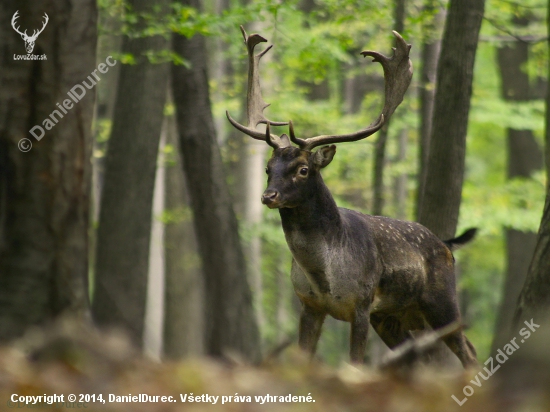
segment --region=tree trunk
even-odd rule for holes
[[[441,47],[441,34],[444,25],[446,13],[445,9],[440,5],[434,18],[422,27],[424,36],[421,53],[421,63],[419,99],[420,101],[420,116],[418,172],[418,183],[416,205],[416,213],[418,219],[418,213],[424,191],[426,176],[426,169],[429,157],[429,144],[432,125],[433,109],[435,97],[437,65]],[[433,0],[426,0],[425,10],[434,10],[435,5]]]
[[[330,97],[330,91],[329,78],[325,77],[320,83],[300,80],[298,82],[299,87],[304,88],[306,97],[310,101],[319,101],[328,100]],[[306,16],[312,14],[314,11],[319,10],[319,4],[317,4],[315,0],[300,0],[297,5],[298,10]],[[303,27],[310,28],[310,23],[307,19],[303,21]]]
[[[546,200],[534,254],[522,289],[519,297],[514,318],[514,324],[517,326],[521,324],[526,320],[529,321],[532,317],[537,322],[549,321],[550,299],[550,184],[548,184]]]
[[[179,359],[184,357],[201,355],[204,351],[204,304],[203,299],[204,293],[204,282],[188,192],[185,181],[176,128],[175,119],[172,115],[168,119],[167,136],[167,143],[171,149],[168,153],[169,159],[165,164],[165,227],[164,244],[165,250],[164,355],[170,359]]]
[[[165,117],[163,123],[160,140],[152,203],[152,218],[150,240],[148,274],[147,274],[146,297],[143,338],[143,353],[152,359],[158,360],[162,359],[163,345],[163,322],[165,317],[164,310],[165,283],[164,262],[164,224],[162,217],[165,207],[165,151],[167,136],[167,122]]]
[[[407,173],[401,173],[394,177],[394,194],[393,198],[394,202],[395,218],[406,220],[407,218],[407,211],[408,177]],[[402,164],[406,161],[409,135],[407,129],[400,130],[398,137],[398,143],[397,154],[394,161],[398,164]]]
[[[89,76],[96,67],[97,15],[96,2],[89,0],[50,1],[46,10],[27,0],[11,0],[0,3],[0,49],[2,57],[0,64],[0,342],[20,337],[29,326],[46,324],[65,312],[89,318],[88,283],[88,242],[91,163],[91,128],[95,90],[88,90],[85,96],[69,110],[63,111],[55,106],[70,98],[66,93]],[[49,22],[37,39],[33,54],[47,56],[47,60],[36,61],[16,60],[11,56],[26,54],[23,41],[8,23],[19,10],[18,23],[23,31],[41,27],[45,11],[49,16]],[[41,125],[51,114],[55,120],[53,128],[45,131],[41,140],[33,138],[28,131],[35,125]]]
[[[418,221],[423,224],[443,240],[454,237],[458,220],[464,171],[466,136],[473,79],[474,61],[484,8],[484,0],[450,0],[437,68],[437,80],[431,130],[430,134],[423,192],[419,195],[420,201],[417,212]],[[452,365],[457,361],[443,345],[438,345],[428,357],[437,363]]]
[[[384,190],[384,171],[386,164],[386,156],[385,156],[389,122],[387,122],[378,133],[377,139],[374,148],[373,175],[373,205],[371,210],[371,214],[376,215],[382,215],[385,201]]]
[[[448,11],[437,72],[437,83],[425,184],[422,201],[419,207],[418,220],[438,236],[445,239],[454,237],[457,226],[464,172],[466,134],[472,89],[474,62],[480,28],[484,10],[484,0],[451,0]]]
[[[222,36],[211,36],[207,41],[207,48],[212,51],[208,57],[208,67],[212,68],[210,72],[211,80],[217,86],[212,97],[214,101],[220,101],[225,99],[225,91],[233,86],[235,79],[233,65],[233,61],[228,55],[226,51],[230,47],[230,43]],[[217,116],[215,119],[215,127],[218,133],[218,140],[225,143],[228,137],[235,129],[227,122],[226,116]],[[230,10],[231,4],[231,0],[214,0],[213,5],[214,10],[217,15],[221,15]]]
[[[236,207],[240,217],[243,229],[248,231],[244,245],[247,251],[247,271],[253,294],[254,309],[260,331],[264,330],[266,323],[264,307],[264,283],[262,271],[262,240],[258,232],[258,228],[262,221],[264,206],[260,200],[262,194],[265,189],[266,182],[265,167],[266,157],[270,148],[264,141],[259,141],[243,135],[239,132],[237,138],[232,142],[238,149],[237,157],[239,161],[235,191],[236,197]],[[263,89],[267,92],[275,87],[276,83],[275,76],[265,76],[266,80],[262,82]],[[249,32],[256,33],[264,33],[265,24],[258,23],[251,25]],[[262,59],[263,68],[268,68],[268,63],[277,56],[269,52]],[[260,125],[261,129],[265,130],[265,125]],[[242,101],[246,108],[246,99]]]
[[[547,188],[546,200],[539,230],[534,254],[521,292],[518,301],[514,321],[516,327],[525,321],[529,321],[532,317],[538,323],[548,322],[550,309],[550,91],[547,91],[546,104],[545,138],[546,156]],[[550,1],[547,10],[547,26],[550,35]],[[550,50],[550,36],[548,36],[548,47]],[[548,71],[548,80],[550,80],[550,65]]]
[[[113,116],[121,64],[117,64],[109,69],[109,74],[98,83],[96,95],[93,135],[91,191],[91,229],[89,233],[90,251],[89,258],[90,262],[95,262],[95,253],[97,249],[96,228],[99,221],[99,212],[104,173],[104,154],[107,144],[102,135],[106,126],[110,124]],[[97,61],[105,62],[108,56],[121,52],[122,36],[118,35],[121,29],[122,23],[120,16],[111,14],[110,10],[100,9],[98,27],[102,27],[104,31],[98,38],[97,55]],[[93,277],[91,280],[90,296],[93,296]]]
[[[95,285],[93,304],[94,318],[99,325],[123,327],[129,332],[135,344],[142,346],[145,310],[153,196],[157,157],[167,88],[168,64],[150,64],[144,52],[165,50],[170,44],[162,36],[133,38],[126,37],[123,41],[122,52],[134,55],[137,64],[121,66],[112,129],[105,161],[104,185],[101,200],[99,226],[97,234]],[[143,0],[130,0],[133,12],[151,12],[150,2]],[[168,0],[160,2],[160,11],[166,13]],[[144,27],[145,22],[140,22],[138,29]]]
[[[251,231],[247,244],[248,270],[253,293],[254,291],[254,303],[255,311],[260,330],[265,326],[265,314],[263,308],[264,301],[262,270],[261,272],[262,262],[261,258],[262,248],[261,239],[258,233],[258,227],[261,223],[263,216],[263,209],[265,206],[261,203],[260,198],[265,188],[266,182],[265,173],[262,173],[265,168],[265,161],[269,146],[264,142],[251,139],[246,139],[243,147],[244,151],[241,154],[241,161],[246,168],[240,169],[245,172],[245,176],[241,176],[241,182],[245,185],[244,190],[243,207],[243,220],[247,227]]]
[[[386,145],[388,137],[388,131],[390,124],[389,119],[379,132],[375,146],[373,169],[373,204],[371,213],[375,215],[382,215],[385,201],[384,190],[384,172],[386,164]],[[399,33],[403,33],[404,28],[406,0],[394,0],[394,30]]]
[[[507,269],[502,298],[496,321],[495,333],[492,345],[493,354],[506,343],[510,337],[512,322],[516,304],[522,286],[533,254],[536,242],[536,234],[531,232],[526,233],[512,229],[506,227],[506,245]],[[533,99],[528,75],[525,71],[525,67],[528,61],[529,46],[526,42],[515,41],[502,46],[497,50],[498,64],[502,81],[501,94],[506,101],[527,101]],[[542,153],[531,130],[519,130],[507,128],[508,166],[507,174],[508,178],[520,177],[529,178],[533,172],[543,167]],[[530,19],[524,18],[515,20],[515,26],[526,26]]]
[[[222,356],[228,351],[235,351],[250,359],[259,359],[259,335],[252,304],[252,297],[246,274],[246,264],[238,232],[238,225],[229,194],[213,123],[210,104],[206,63],[207,59],[204,38],[198,35],[190,39],[174,35],[174,51],[190,62],[191,68],[172,66],[172,81],[175,100],[181,152],[194,215],[194,219],[205,278],[205,337],[206,353],[213,356]],[[198,0],[181,1],[183,5],[200,8],[201,4]]]

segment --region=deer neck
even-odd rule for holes
[[[294,208],[283,208],[279,209],[280,214],[284,231],[287,236],[294,232],[304,232],[310,234],[315,233],[323,237],[339,229],[341,225],[341,220],[337,205],[327,186],[323,182],[322,177],[318,175],[315,183],[308,192],[306,201]]]
[[[313,288],[320,292],[330,291],[327,275],[328,266],[327,259],[330,255],[326,252],[333,249],[334,244],[340,236],[342,225],[341,218],[335,202],[331,194],[319,175],[319,184],[309,193],[306,202],[294,208],[281,208],[280,213],[284,232],[287,243],[295,261],[304,272]]]

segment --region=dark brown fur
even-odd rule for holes
[[[314,153],[290,147],[275,150],[268,164],[268,186],[262,198],[263,203],[272,208],[279,208],[286,240],[293,256],[291,277],[295,291],[302,303],[299,334],[299,343],[302,348],[314,354],[326,314],[351,323],[351,340],[350,357],[353,362],[362,362],[370,323],[388,347],[393,348],[409,338],[408,330],[421,330],[427,327],[437,329],[461,319],[457,303],[452,248],[467,242],[473,237],[472,233],[444,243],[423,226],[417,223],[364,214],[338,207],[321,177],[320,170],[331,162],[336,150],[334,145],[322,147]],[[477,364],[475,349],[459,329],[443,339],[465,367]]]

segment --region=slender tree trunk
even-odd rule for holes
[[[385,156],[388,133],[388,127],[389,123],[386,123],[378,133],[377,139],[374,148],[373,177],[373,204],[371,212],[374,215],[382,215],[384,206],[384,172],[386,160],[386,156]]]
[[[388,120],[379,132],[375,146],[373,169],[373,205],[371,213],[375,215],[382,215],[385,201],[384,190],[384,172],[386,164],[386,145],[388,137],[388,131],[390,123]],[[397,32],[402,33],[404,29],[405,13],[406,0],[394,0],[394,28]]]
[[[431,130],[430,134],[423,192],[419,195],[420,201],[417,212],[419,221],[442,239],[448,239],[454,236],[458,220],[464,171],[466,136],[473,79],[473,71],[478,39],[484,8],[484,0],[450,0],[437,68],[437,81]],[[443,345],[438,345],[430,355],[435,362],[450,365],[457,361]]]
[[[85,318],[89,317],[88,287],[88,242],[91,163],[91,128],[95,90],[87,90],[85,97],[64,113],[55,105],[69,98],[67,91],[87,78],[96,67],[97,13],[95,1],[53,0],[42,5],[26,0],[10,1],[0,3],[0,50],[3,57],[0,61],[0,341],[7,341],[20,336],[31,326],[42,325],[53,320],[64,312]],[[47,56],[47,60],[36,61],[16,60],[12,56],[26,54],[23,40],[8,23],[18,10],[21,30],[41,27],[46,12],[50,20],[37,39],[33,54]],[[38,142],[28,131],[35,125],[41,125],[55,111],[55,124]]]
[[[407,220],[407,211],[408,177],[407,173],[401,173],[394,177],[394,196],[393,196],[395,212],[395,218]],[[402,164],[406,161],[409,135],[407,129],[400,130],[398,137],[398,142],[397,155],[394,161],[398,164]]]
[[[458,220],[464,172],[466,137],[472,88],[474,64],[479,32],[484,10],[484,0],[451,0],[448,12],[437,71],[437,83],[425,184],[422,200],[419,209],[418,220],[441,238],[447,239],[454,236]]]
[[[418,182],[416,206],[417,219],[419,208],[422,203],[426,177],[426,170],[429,157],[429,143],[431,132],[436,83],[437,67],[441,46],[441,35],[445,21],[446,13],[445,9],[439,5],[437,13],[431,21],[423,26],[423,34],[424,38],[421,53],[421,64],[419,97],[420,103],[420,116],[418,172]],[[426,0],[425,10],[434,10],[435,7],[434,0]]]
[[[302,80],[297,83],[306,90],[306,96],[309,101],[319,101],[328,100],[330,97],[330,89],[329,80],[328,77],[323,79],[320,83],[311,82]],[[315,0],[300,0],[297,5],[298,10],[307,16],[319,9],[319,4],[317,4]],[[310,26],[309,21],[305,20],[302,25],[307,28]],[[276,49],[274,53],[277,53]]]
[[[547,187],[547,193],[546,200],[534,254],[522,289],[519,297],[514,318],[514,324],[517,326],[533,318],[537,321],[543,322],[549,320],[550,300],[550,183]]]
[[[180,154],[175,119],[172,115],[168,118],[167,141],[171,151],[167,152],[165,190],[165,234],[164,238],[165,252],[165,284],[164,355],[170,359],[179,359],[184,357],[201,355],[204,351],[204,281],[195,231],[193,225],[193,217]]]
[[[101,194],[104,179],[104,154],[107,144],[102,137],[103,129],[107,124],[111,124],[113,116],[120,69],[121,64],[117,64],[110,68],[108,76],[103,77],[97,85],[97,96],[95,104],[95,113],[93,135],[91,193],[91,210],[90,248],[89,261],[95,263],[95,253],[97,249],[97,233],[96,228],[98,224]],[[121,52],[122,37],[117,34],[121,29],[122,22],[118,15],[113,15],[104,9],[100,9],[98,26],[103,28],[108,34],[104,33],[98,37],[97,56],[97,61],[105,62],[108,57]],[[93,296],[94,278],[94,271],[92,266],[90,281],[90,296]]]
[[[265,189],[265,173],[262,173],[265,168],[265,160],[269,146],[264,142],[251,139],[246,139],[244,146],[244,151],[240,154],[245,158],[241,160],[245,168],[240,169],[245,172],[245,176],[242,176],[242,181],[245,185],[243,203],[243,220],[248,229],[252,232],[247,243],[248,271],[250,275],[250,280],[254,297],[254,307],[260,330],[265,326],[265,314],[263,308],[263,281],[261,268],[262,264],[261,256],[262,250],[261,238],[257,231],[263,217],[263,209],[265,206],[260,202],[261,195]]]
[[[112,130],[105,161],[104,185],[101,200],[99,225],[97,238],[95,288],[93,302],[93,312],[96,322],[102,326],[116,326],[124,328],[130,333],[135,344],[141,346],[143,337],[152,213],[152,205],[158,149],[167,90],[168,64],[151,64],[144,53],[151,51],[160,51],[169,48],[169,42],[161,36],[150,37],[124,38],[122,52],[134,55],[137,64],[123,66],[120,72]],[[151,3],[145,0],[130,0],[132,11],[137,13],[152,12]],[[167,0],[154,3],[166,14],[168,4]],[[141,21],[137,28],[143,29],[145,23]]]
[[[546,149],[545,154],[547,178],[546,200],[539,230],[534,254],[521,292],[518,301],[516,311],[514,318],[514,324],[517,326],[532,318],[541,323],[549,321],[550,305],[550,90],[547,90],[546,102],[545,145]],[[547,26],[550,36],[550,2],[548,2],[547,15]],[[548,79],[550,82],[550,66],[548,69]],[[549,35],[548,47],[550,50],[550,37]]]
[[[386,147],[388,136],[389,123],[387,122],[379,132],[375,145],[373,167],[373,202],[371,212],[374,215],[382,215],[384,212],[385,199],[384,190],[384,173],[386,165]],[[377,333],[371,333],[368,347],[368,354],[371,364],[376,364],[387,348]],[[402,35],[404,28],[406,0],[394,0],[394,29]],[[394,198],[397,204],[398,200],[403,192],[403,184],[406,184],[405,178],[399,176],[394,182]],[[400,137],[407,135],[403,130],[400,134],[399,152],[396,160],[402,160],[404,157],[405,146],[401,146],[402,142]],[[371,332],[375,330],[371,327]]]
[[[506,228],[506,246],[507,268],[502,299],[497,316],[495,332],[492,347],[493,354],[509,340],[516,303],[534,252],[536,241],[536,234],[531,232],[523,232]],[[525,67],[528,61],[528,43],[516,41],[504,45],[497,50],[498,64],[502,81],[502,97],[508,101],[527,101],[533,98],[528,75],[525,71]],[[508,166],[507,174],[508,178],[520,177],[529,178],[533,172],[543,167],[542,153],[531,130],[519,130],[507,128]],[[529,19],[524,18],[515,20],[515,26],[524,26],[529,23]]]
[[[213,69],[210,71],[211,79],[217,86],[212,97],[214,101],[224,100],[224,94],[227,89],[232,87],[234,81],[232,59],[227,55],[226,51],[229,47],[229,43],[221,36],[213,36],[207,40],[207,49],[214,51],[208,55],[208,66]],[[225,143],[228,136],[235,129],[229,125],[225,116],[219,116],[215,119],[215,125],[218,135],[218,140]],[[216,14],[219,15],[229,10],[231,6],[231,0],[214,0],[213,5]]]
[[[167,136],[167,122],[165,117],[163,124],[160,138],[152,204],[152,217],[147,280],[143,338],[143,351],[150,359],[161,360],[163,350],[163,321],[165,317],[164,310],[165,281],[164,248],[164,223],[161,218],[165,207],[165,151]]]
[[[263,218],[263,211],[265,207],[260,201],[261,195],[265,188],[266,180],[265,173],[261,173],[265,168],[265,163],[269,147],[264,141],[257,141],[239,133],[233,142],[238,151],[235,156],[239,159],[235,194],[237,199],[235,205],[240,217],[243,229],[248,231],[244,245],[247,251],[246,255],[247,261],[247,271],[253,294],[254,309],[260,331],[264,330],[266,322],[264,307],[264,282],[261,268],[262,244],[261,238],[257,230]],[[267,81],[262,82],[265,91],[270,91],[275,81],[270,76],[266,76]],[[264,33],[263,24],[253,24],[248,32]],[[262,64],[265,69],[266,64],[273,59],[273,54],[269,53],[262,58]],[[242,101],[246,108],[246,99]]]
[[[174,51],[190,62],[191,67],[173,66],[172,76],[179,134],[180,147],[195,220],[195,225],[205,278],[205,336],[206,354],[222,357],[227,351],[236,351],[250,359],[259,359],[259,333],[253,310],[251,293],[246,274],[246,264],[238,232],[238,225],[229,194],[213,123],[209,96],[204,37],[197,35],[190,39],[174,35]],[[200,0],[187,0],[180,4],[200,9]]]

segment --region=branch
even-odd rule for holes
[[[458,322],[454,322],[439,329],[430,331],[418,337],[411,339],[400,345],[392,351],[388,352],[379,366],[381,370],[391,372],[410,371],[414,364],[419,358],[423,354],[433,347],[440,339],[458,330],[462,329],[463,326]]]
[[[535,44],[543,41],[547,41],[548,37],[521,36],[512,32],[506,28],[501,26],[494,20],[488,17],[484,17],[485,20],[490,23],[493,27],[520,42],[528,44]]]

